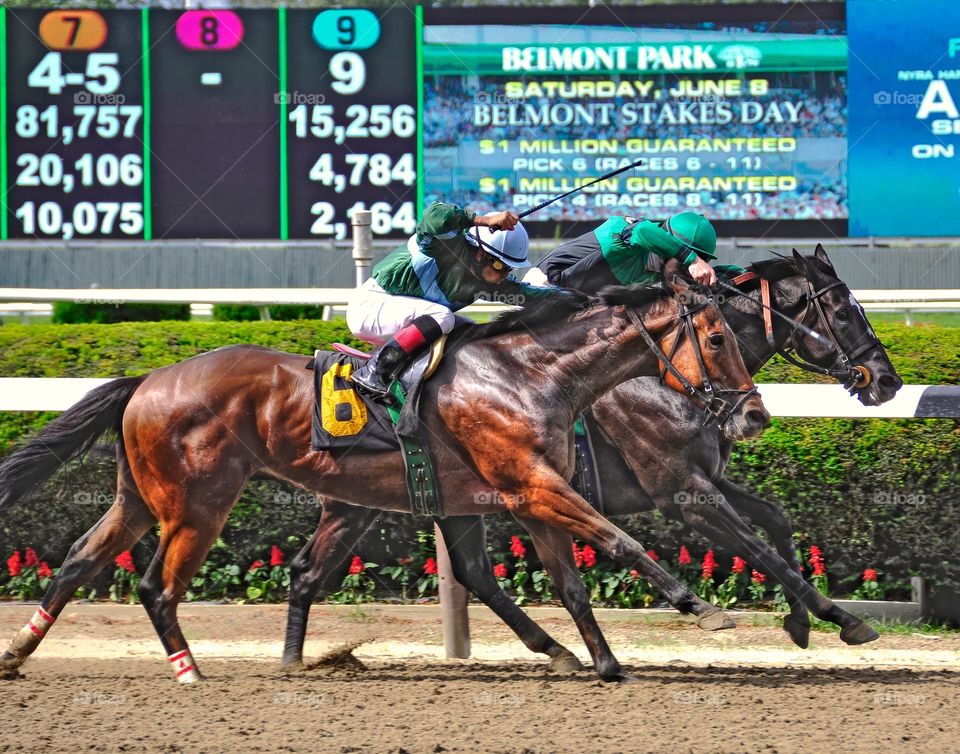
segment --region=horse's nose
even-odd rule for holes
[[[769,426],[771,418],[769,414],[765,409],[759,408],[750,408],[745,414],[745,418],[750,425],[761,429],[765,429]]]
[[[878,382],[879,385],[884,391],[895,392],[903,386],[903,380],[897,375],[884,374],[879,377]]]

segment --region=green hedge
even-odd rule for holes
[[[878,568],[884,582],[905,582],[911,574],[923,574],[939,588],[960,588],[956,564],[957,531],[960,524],[960,423],[946,420],[779,419],[758,441],[737,445],[729,469],[729,477],[786,508],[802,545],[818,544],[825,553],[834,591],[853,591],[865,566]],[[228,323],[152,323],[105,325],[13,325],[0,329],[0,376],[114,376],[138,374],[226,344],[251,343],[307,354],[336,340],[356,345],[341,320],[320,321]],[[58,564],[71,543],[96,520],[108,505],[113,483],[113,462],[97,458],[56,477],[33,502],[22,502],[0,515],[0,555],[27,545],[45,548],[45,558]],[[271,543],[280,543],[289,554],[313,531],[319,512],[316,502],[275,483],[257,482],[249,485],[223,533],[226,547],[215,555],[227,562],[246,563],[263,556]],[[876,327],[903,379],[909,383],[955,384],[960,374],[960,329],[884,324]],[[387,515],[362,544],[364,559],[386,565],[415,550],[415,530],[425,524],[409,516]],[[643,543],[667,555],[686,543],[697,557],[707,544],[678,525],[655,516],[631,516],[623,525]],[[6,452],[11,442],[42,425],[52,414],[0,413],[0,453]],[[813,376],[779,362],[762,370],[757,382],[811,382]],[[508,517],[490,517],[492,549],[503,553],[519,527]],[[142,565],[153,546],[134,550]]]
[[[166,321],[170,320],[185,321],[190,319],[190,304],[106,303],[80,303],[68,301],[60,301],[53,304],[52,322],[58,324],[81,324],[85,323],[106,324],[114,324],[124,322]]]

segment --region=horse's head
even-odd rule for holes
[[[677,323],[660,341],[660,346],[667,357],[668,364],[661,361],[661,379],[672,389],[689,394],[694,402],[707,412],[708,421],[717,421],[725,437],[734,441],[758,436],[769,424],[770,416],[765,408],[742,358],[737,341],[708,290],[702,288],[683,276],[677,263],[672,260],[664,268],[664,278],[674,292],[678,308]]]
[[[796,330],[786,343],[801,359],[829,371],[867,406],[879,405],[893,398],[903,383],[870,325],[864,311],[847,286],[837,275],[823,247],[819,243],[812,258],[803,256],[794,249],[792,263],[799,276],[797,298],[807,306],[799,320],[822,337],[817,339]]]

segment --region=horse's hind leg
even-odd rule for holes
[[[36,649],[56,619],[80,586],[88,583],[119,554],[137,542],[156,521],[146,506],[130,476],[129,469],[121,453],[118,475],[118,490],[115,502],[99,521],[72,546],[57,575],[47,590],[35,615],[16,635],[7,649],[0,658],[0,667],[9,669],[21,665]]]
[[[320,521],[314,535],[291,562],[291,581],[287,624],[282,665],[284,669],[294,669],[302,665],[303,649],[311,604],[321,592],[325,593],[339,588],[347,571],[349,557],[356,543],[377,518],[379,511],[345,504],[338,501],[325,500]]]
[[[525,613],[506,595],[497,582],[486,551],[485,529],[483,519],[478,516],[453,516],[443,519],[437,519],[445,543],[450,543],[448,549],[455,578],[481,600],[512,629],[528,649],[534,652],[545,654],[551,658],[551,668],[564,671],[582,669],[582,665],[573,653],[550,636]]]
[[[766,531],[781,557],[796,574],[802,574],[800,565],[793,539],[793,531],[790,523],[783,511],[776,505],[754,495],[725,479],[719,479],[717,486],[731,506],[740,514],[749,518],[753,525]],[[809,643],[810,624],[808,609],[793,591],[783,590],[791,612],[784,618],[784,629],[798,647],[806,649]]]
[[[572,539],[566,532],[556,530],[540,521],[528,518],[517,518],[531,536],[539,557],[556,584],[561,601],[574,620],[592,657],[597,674],[605,680],[619,680],[623,678],[622,668],[609,647],[592,611],[588,592],[577,569],[573,556]]]
[[[230,511],[240,495],[247,477],[236,474],[231,477],[226,474],[219,478],[192,479],[181,485],[155,483],[156,496],[144,489],[146,501],[159,518],[161,526],[160,544],[140,584],[139,592],[141,600],[156,630],[179,683],[191,683],[201,678],[177,619],[177,606],[223,527]]]

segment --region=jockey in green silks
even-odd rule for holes
[[[425,210],[413,236],[374,268],[372,277],[356,290],[347,308],[347,325],[355,336],[381,346],[364,366],[352,374],[352,381],[371,395],[385,396],[391,383],[414,358],[434,341],[452,330],[457,320],[454,312],[478,300],[521,304],[529,298],[553,295],[557,292],[548,287],[535,287],[509,278],[513,269],[529,267],[527,234],[516,215],[508,211],[479,216],[454,205],[434,202]]]
[[[523,281],[535,285],[556,285],[592,293],[607,285],[625,285],[650,282],[668,259],[677,259],[697,282],[709,286],[715,285],[718,279],[708,261],[716,258],[716,232],[705,216],[691,212],[681,212],[660,223],[623,216],[612,217],[592,231],[569,241],[556,249],[526,275]]]

